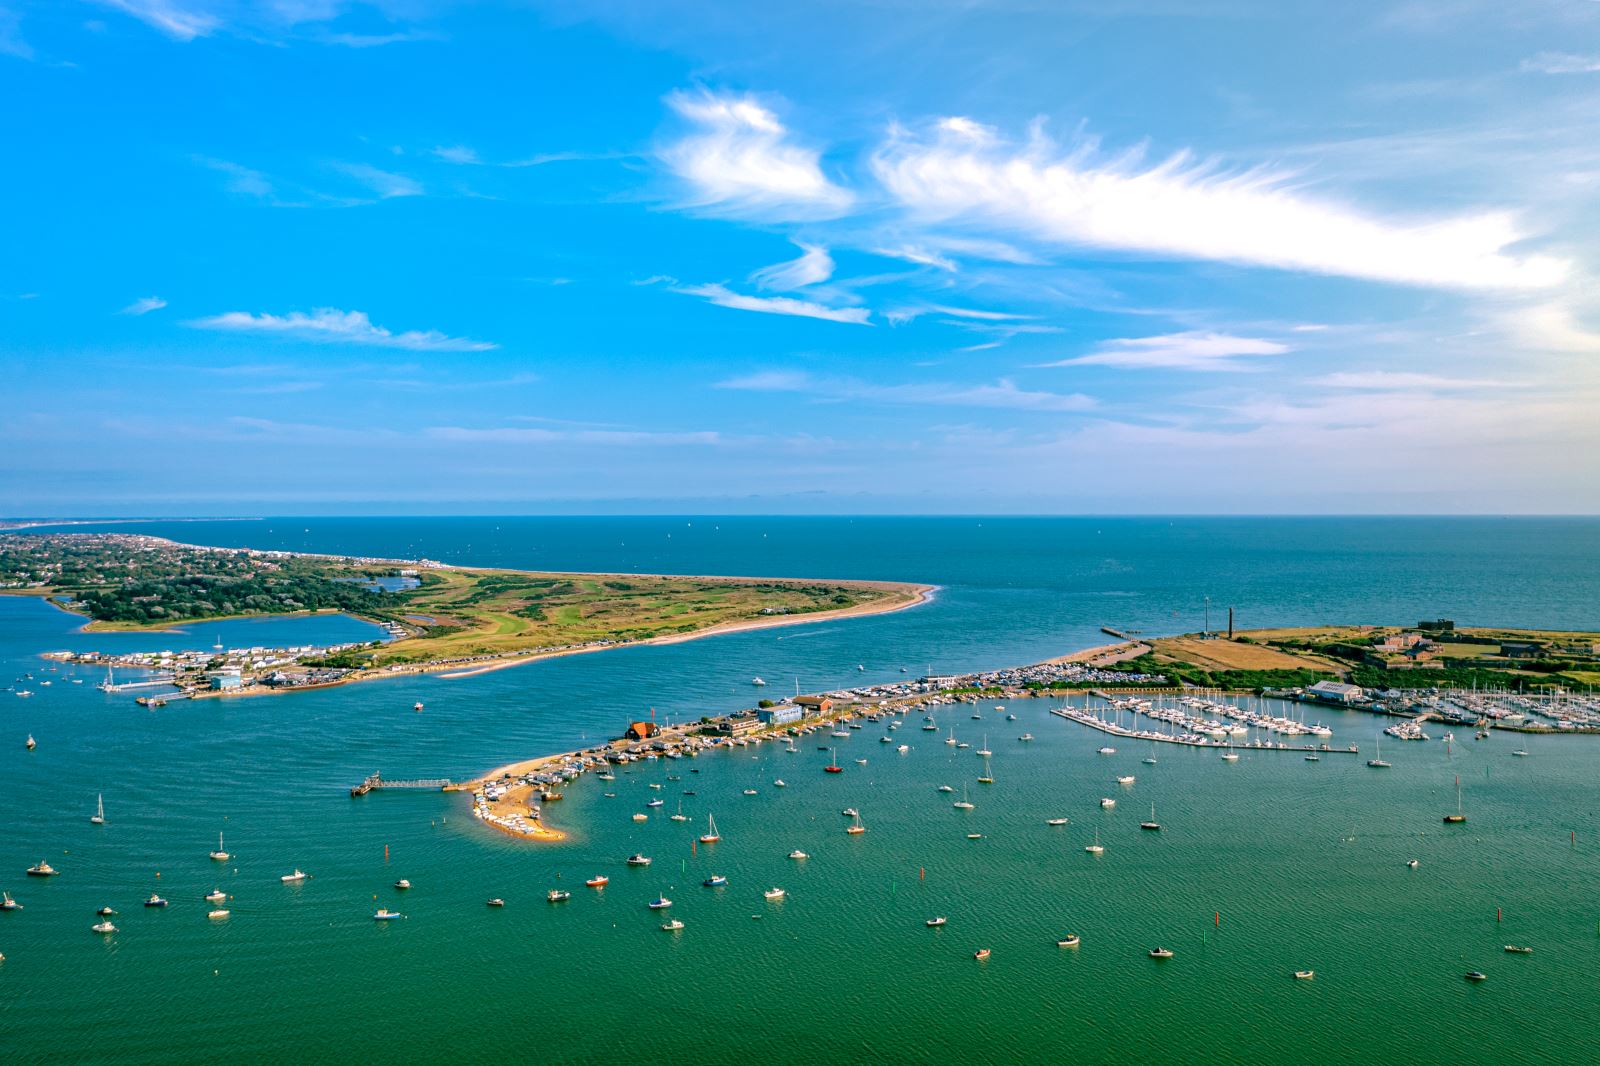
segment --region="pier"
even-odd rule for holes
[[[1049,713],[1109,734],[1129,739],[1175,744],[1185,746],[1218,750],[1277,751],[1323,754],[1358,754],[1358,748],[1354,745],[1344,748],[1336,748],[1326,745],[1294,745],[1278,743],[1261,743],[1233,744],[1202,737],[1193,739],[1155,732],[1134,730],[1109,723],[1081,708],[1051,708]]]
[[[351,788],[350,793],[352,797],[362,796],[375,789],[405,789],[442,791],[451,787],[451,780],[444,778],[389,780],[382,778],[381,773],[374,772],[358,785]]]

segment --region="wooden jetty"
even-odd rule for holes
[[[362,796],[375,789],[413,789],[443,791],[451,786],[450,780],[444,778],[422,779],[390,780],[382,778],[381,773],[375,772],[367,777],[364,781],[350,789],[350,796],[355,797]]]

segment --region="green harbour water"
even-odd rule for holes
[[[896,615],[555,660],[458,681],[416,677],[283,697],[172,704],[154,713],[93,689],[97,674],[49,669],[39,652],[87,645],[71,618],[35,600],[0,596],[0,682],[33,672],[35,697],[0,702],[0,885],[26,906],[0,918],[0,1061],[17,1062],[395,1061],[916,1062],[1593,1062],[1592,1010],[1600,989],[1598,739],[1506,736],[1382,745],[1389,771],[1365,766],[1379,722],[1358,713],[1308,708],[1362,755],[1248,751],[1232,764],[1207,751],[1113,739],[1050,714],[1045,698],[986,705],[935,712],[971,749],[952,749],[911,715],[886,745],[882,722],[837,741],[817,732],[790,754],[773,744],[619,768],[614,784],[586,775],[548,812],[570,841],[532,846],[480,827],[460,794],[346,791],[366,774],[454,777],[610,736],[648,706],[675,716],[729,710],[752,701],[751,675],[815,690],[923,672],[1017,664],[1101,641],[1097,627],[1196,629],[1201,598],[1247,607],[1253,621],[1401,621],[1454,612],[1464,622],[1596,628],[1595,523],[1226,523],[1093,520],[986,525],[722,520],[738,544],[681,532],[683,520],[534,521],[494,532],[473,523],[312,520],[146,529],[189,541],[442,557],[491,565],[889,577],[940,584],[934,604]],[[295,639],[297,620],[222,624],[227,644]],[[667,934],[645,902],[664,893],[687,928]],[[201,896],[215,886],[231,894],[230,919],[212,923]],[[127,648],[178,646],[179,636],[92,637]],[[108,903],[121,931],[103,939],[88,928]],[[1460,775],[1468,823],[1446,827]],[[859,808],[867,833],[849,837],[841,808]],[[62,872],[48,881],[22,875],[42,857]],[[709,812],[724,840],[696,847]],[[986,735],[995,784],[977,784]],[[220,829],[234,861],[209,861]],[[296,866],[313,876],[297,887],[278,880]],[[845,774],[821,772],[834,743]],[[636,850],[655,860],[643,871],[622,864]],[[160,911],[139,906],[155,890],[172,902]],[[100,792],[109,824],[88,824]],[[1139,830],[1154,803],[1162,833]],[[977,809],[951,808],[965,784]],[[380,904],[407,918],[374,923]]]

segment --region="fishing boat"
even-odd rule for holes
[[[677,919],[673,919],[660,926],[661,930],[671,932],[681,931],[684,927],[684,922]]]
[[[987,948],[976,950],[973,957],[979,961],[987,960],[991,955],[991,949]]]
[[[1092,854],[1102,854],[1105,850],[1098,840],[1098,831],[1096,828],[1095,833],[1094,844],[1085,847],[1086,852]]]
[[[1470,971],[1463,975],[1466,981],[1473,982],[1480,982],[1486,980],[1487,975],[1479,971]]]
[[[857,813],[853,824],[847,827],[846,832],[851,835],[858,835],[862,834],[867,830],[861,823],[860,817]]]
[[[424,705],[422,701],[417,701],[414,705],[414,712],[420,713],[424,710]]]
[[[223,835],[220,831],[217,849],[210,852],[209,856],[212,860],[219,861],[226,861],[230,860],[232,856],[224,849],[223,842]]]
[[[763,678],[756,676],[751,679],[751,684],[757,687],[761,687],[767,684]]]
[[[790,852],[788,858],[795,860],[801,860],[808,859],[810,856],[802,850],[797,849]]]
[[[99,934],[112,934],[118,931],[116,926],[110,920],[104,920],[92,926],[92,931]]]
[[[108,917],[116,915],[117,913],[112,907],[101,907],[96,912],[97,916],[104,917]]]
[[[571,895],[570,891],[558,889],[552,889],[547,892],[547,901],[551,903],[565,902],[570,899]]]
[[[380,922],[403,918],[403,914],[385,908],[381,908],[373,914],[373,919]]]
[[[1171,950],[1159,946],[1152,949],[1148,952],[1149,957],[1153,959],[1165,959],[1172,958],[1174,954]]]
[[[704,887],[724,887],[728,884],[728,880],[726,876],[716,875],[704,879],[702,883]]]
[[[1388,768],[1392,765],[1381,758],[1381,733],[1375,740],[1375,757],[1367,761],[1367,765],[1372,768]]]
[[[609,878],[603,875],[599,875],[588,879],[584,882],[586,887],[595,888],[604,888],[609,882]]]
[[[1121,775],[1116,778],[1116,783],[1123,785],[1130,785],[1135,783],[1136,779],[1134,775]]]
[[[647,905],[648,909],[655,910],[662,910],[672,907],[672,901],[663,896],[650,901]]]
[[[46,861],[42,860],[37,864],[28,868],[26,872],[28,876],[43,877],[57,876],[58,872]]]
[[[1030,742],[1035,739],[1032,733],[1025,733],[1020,735],[1018,739],[1023,742]]]
[[[1466,819],[1462,809],[1462,804],[1460,779],[1458,774],[1455,781],[1458,801],[1458,808],[1457,812],[1443,816],[1443,822],[1446,824],[1457,824],[1464,823]]]
[[[769,901],[774,901],[783,899],[786,895],[786,890],[778,887],[774,887],[764,891],[764,898]]]
[[[12,911],[23,909],[23,905],[14,900],[8,893],[0,893],[0,910]]]
[[[713,816],[708,815],[708,831],[698,837],[699,842],[709,844],[718,842],[721,838],[715,824]]]
[[[1309,980],[1314,978],[1314,970],[1296,970],[1293,975],[1295,979],[1302,980]]]
[[[637,812],[632,815],[632,820],[638,822],[643,822],[648,820],[648,815],[642,812]]]
[[[398,890],[407,890],[411,888],[411,882],[407,879],[403,878],[398,880],[394,883],[394,887]]]
[[[157,894],[153,894],[144,902],[143,906],[147,908],[163,908],[168,906],[168,901]]]
[[[498,908],[505,906],[505,902],[502,898],[496,897],[486,901],[486,906]]]
[[[90,818],[91,824],[100,825],[105,824],[105,820],[103,804],[103,795],[97,795],[97,809],[95,814]]]
[[[37,746],[37,742],[30,732],[27,738],[26,743],[27,750],[34,750]]]
[[[1103,797],[1099,802],[1100,807],[1104,809],[1113,809],[1116,805],[1116,800],[1108,797]]]
[[[1067,948],[1078,947],[1082,939],[1077,934],[1068,934],[1057,940],[1058,947]]]
[[[825,773],[838,774],[843,773],[843,768],[837,764],[836,758],[835,749],[830,748],[830,763],[824,767]]]
[[[947,923],[947,919],[943,915],[925,920],[925,926],[932,928],[942,927]]]
[[[226,898],[226,894],[219,889],[215,889],[203,897],[206,902],[223,902]]]
[[[1507,953],[1522,954],[1532,954],[1534,949],[1532,947],[1511,945],[1505,945],[1503,950]]]
[[[974,809],[975,805],[970,802],[965,784],[963,787],[963,799],[953,803],[953,807],[957,809],[968,810]]]
[[[1061,826],[1069,823],[1069,819],[1062,817],[1047,819],[1046,824],[1050,826]]]
[[[652,862],[651,858],[642,854],[634,854],[625,860],[626,865],[638,867],[648,867]]]
[[[664,799],[656,798],[646,802],[646,807],[653,808],[664,806]]]
[[[896,749],[899,754],[906,754],[910,751],[909,745],[901,744]]]
[[[1155,819],[1155,805],[1152,803],[1150,820],[1139,823],[1142,830],[1155,831],[1160,831],[1162,827]]]
[[[1102,755],[1112,755],[1116,753],[1116,748],[1108,746],[1104,746],[1098,749],[1098,753]]]
[[[1411,869],[1417,869],[1420,865],[1419,861],[1415,859],[1411,859],[1406,862],[1406,866]]]
[[[851,818],[858,818],[859,814],[858,810],[852,807],[847,807],[842,810],[841,813],[844,817]]]
[[[223,920],[228,918],[231,913],[228,909],[220,908],[209,910],[207,916],[211,920]]]
[[[281,876],[280,881],[284,883],[301,883],[310,876],[297,868],[291,874]]]

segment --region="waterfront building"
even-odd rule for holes
[[[1304,690],[1307,697],[1325,702],[1351,704],[1360,700],[1364,694],[1364,690],[1356,685],[1333,681],[1318,681]]]
[[[763,726],[784,725],[802,720],[803,710],[798,704],[789,704],[779,704],[766,708],[759,708],[755,713]]]

